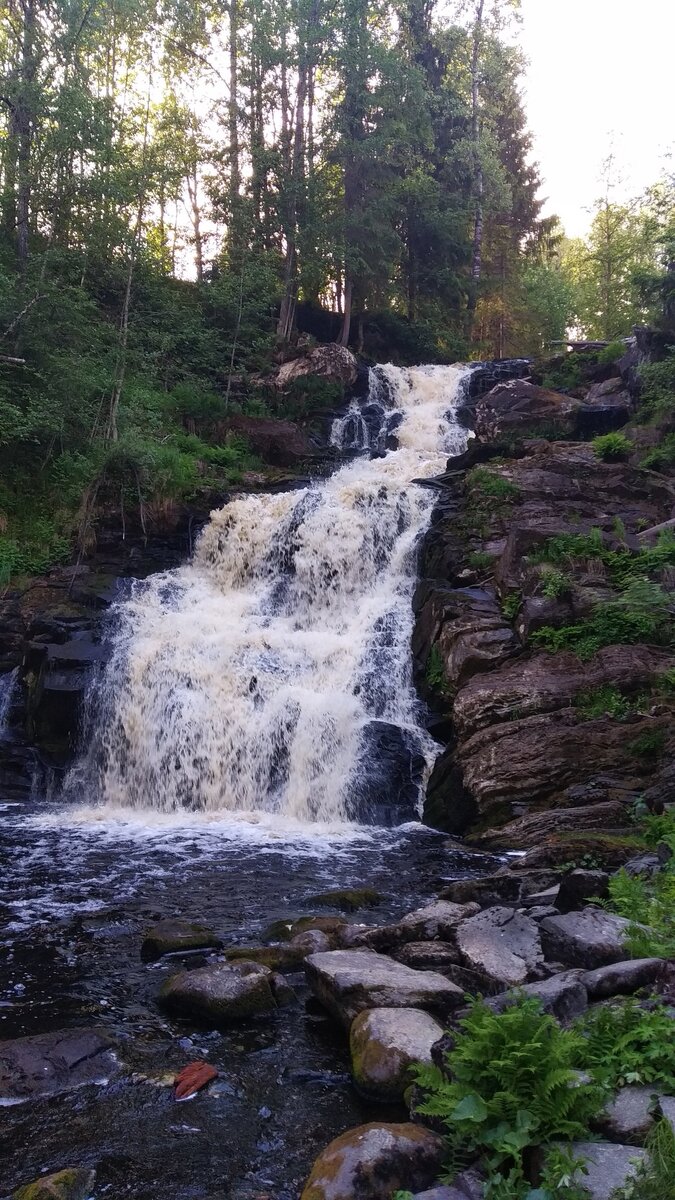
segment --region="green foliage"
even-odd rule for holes
[[[468,566],[477,571],[482,571],[491,567],[494,562],[494,556],[488,552],[476,551],[469,554],[467,558],[467,562]]]
[[[575,1032],[582,1040],[578,1062],[596,1078],[613,1089],[626,1084],[652,1084],[671,1093],[675,1088],[675,1039],[672,1034],[672,1018],[665,1007],[657,1003],[652,1006],[642,1006],[634,997],[607,1005],[596,1005],[575,1023]]]
[[[580,716],[586,720],[590,720],[606,716],[610,716],[619,719],[626,716],[632,709],[631,702],[615,687],[608,684],[587,690],[579,693],[575,701],[575,706]]]
[[[443,658],[438,644],[434,644],[431,648],[426,665],[425,678],[428,687],[433,691],[443,694],[447,686]]]
[[[639,368],[639,377],[641,385],[640,402],[641,412],[644,416],[651,417],[672,414],[675,409],[675,346],[671,346],[666,358],[662,361],[645,364]]]
[[[634,578],[629,581],[614,600],[598,605],[584,622],[558,628],[546,626],[531,634],[530,640],[533,645],[552,652],[571,649],[583,661],[589,660],[603,646],[622,643],[629,644],[643,642],[660,645],[670,644],[673,639],[673,627],[670,597],[659,585],[645,578]]]
[[[606,462],[623,461],[629,456],[633,448],[631,441],[622,432],[611,432],[593,439],[592,446],[596,457]]]
[[[517,485],[495,472],[485,467],[476,467],[467,475],[467,483],[470,489],[479,493],[482,497],[492,500],[509,502],[520,498],[520,490]]]
[[[522,602],[522,595],[520,591],[512,591],[503,597],[501,601],[501,608],[504,615],[509,621],[513,621],[521,606]]]
[[[644,468],[657,471],[666,472],[675,465],[675,433],[667,433],[658,445],[646,453],[640,460],[640,465]],[[675,407],[675,395],[673,401]]]
[[[541,594],[548,599],[558,599],[568,595],[571,589],[572,582],[568,574],[554,567],[545,565],[541,572]]]
[[[611,877],[609,905],[619,915],[628,919],[631,923],[626,939],[626,946],[633,957],[675,957],[675,871],[671,866],[667,866],[652,877],[633,876],[622,870]]]
[[[590,1121],[605,1097],[603,1084],[581,1079],[576,1070],[584,1046],[580,1032],[561,1028],[553,1017],[543,1014],[537,1000],[523,1000],[497,1015],[482,1002],[473,1003],[467,1016],[460,1023],[453,1047],[446,1055],[446,1074],[433,1066],[419,1067],[416,1080],[426,1095],[418,1111],[441,1121],[446,1129],[451,1177],[465,1157],[483,1156],[490,1178],[486,1196],[527,1195],[522,1158],[529,1147],[556,1140],[572,1140],[585,1135]]]
[[[597,361],[598,365],[603,367],[610,366],[618,360],[623,357],[626,352],[626,346],[624,342],[620,340],[614,340],[597,352]]]
[[[663,729],[659,728],[660,729],[648,730],[642,733],[635,739],[629,743],[628,750],[636,757],[646,759],[654,759],[659,757],[663,752],[665,745],[665,733]]]
[[[648,1137],[646,1148],[648,1153],[647,1163],[641,1163],[634,1179],[611,1200],[671,1200],[675,1192],[675,1131],[668,1120],[662,1119],[656,1125]]]
[[[596,361],[595,356],[583,355],[571,352],[564,356],[563,360],[550,367],[543,377],[543,387],[564,392],[573,391],[581,386],[584,381],[586,369]]]

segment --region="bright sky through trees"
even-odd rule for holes
[[[555,0],[522,0],[522,25],[515,37],[530,60],[526,89],[528,120],[535,137],[534,151],[544,182],[543,192],[548,198],[545,212],[557,212],[570,236],[585,234],[589,225],[588,208],[601,189],[598,184],[601,163],[613,145],[628,196],[640,192],[658,177],[675,145],[675,104],[673,100],[673,47],[675,43],[675,2],[667,0]]]

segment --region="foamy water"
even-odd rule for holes
[[[332,431],[335,445],[360,450],[383,443],[387,429],[395,427],[397,447],[379,457],[358,456],[324,482],[280,495],[241,496],[213,514],[189,565],[136,584],[130,597],[117,606],[112,658],[90,701],[86,751],[67,783],[71,794],[91,797],[95,806],[81,811],[82,820],[98,819],[101,804],[108,818],[130,808],[153,814],[180,814],[188,810],[232,820],[250,832],[263,817],[266,838],[276,818],[295,836],[312,824],[314,834],[368,819],[373,765],[383,731],[410,770],[409,790],[418,802],[437,749],[421,725],[412,678],[410,646],[417,549],[435,502],[434,491],[411,482],[443,471],[448,455],[465,449],[467,434],[455,421],[465,367],[423,367],[405,370],[389,366],[372,373],[370,402],[382,405],[384,423],[376,437],[353,406]]]

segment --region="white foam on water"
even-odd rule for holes
[[[136,584],[130,597],[118,605],[112,656],[92,702],[86,752],[68,779],[70,795],[92,797],[95,804],[72,816],[75,821],[118,823],[136,809],[147,829],[162,815],[183,818],[187,810],[228,822],[228,837],[262,828],[263,841],[364,836],[363,826],[354,831],[363,807],[363,773],[375,722],[400,731],[401,741],[427,765],[416,785],[418,803],[437,748],[420,724],[411,664],[412,597],[416,576],[416,552],[435,503],[435,492],[411,481],[440,474],[449,454],[463,451],[469,434],[454,420],[466,367],[384,368],[373,373],[373,388],[380,400],[386,383],[389,412],[399,413],[398,448],[380,457],[359,456],[335,472],[327,481],[283,494],[239,496],[211,516],[189,565]],[[352,410],[344,419],[361,428]]]

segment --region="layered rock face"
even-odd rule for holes
[[[619,376],[595,383],[584,398],[559,394],[520,379],[500,383],[476,403],[473,417],[477,436],[463,456],[449,462],[433,523],[422,549],[413,648],[421,687],[437,713],[431,732],[447,744],[436,763],[427,790],[426,820],[457,835],[469,832],[479,844],[529,851],[531,866],[574,859],[572,843],[604,836],[610,864],[630,839],[631,808],[640,798],[657,810],[666,799],[675,755],[672,690],[665,684],[675,666],[667,598],[672,592],[672,555],[650,530],[674,516],[675,486],[670,479],[640,466],[638,453],[605,462],[589,441],[578,441],[594,408],[617,427],[630,417],[631,397]],[[651,600],[664,606],[664,622],[657,630],[649,615]],[[658,545],[661,549],[649,559],[644,550]]]

